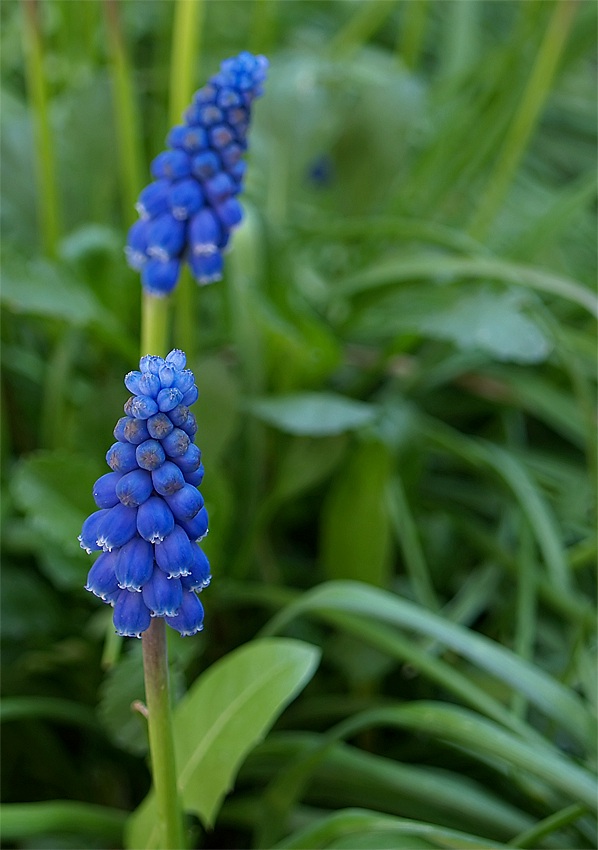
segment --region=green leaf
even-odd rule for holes
[[[110,670],[101,686],[98,713],[102,724],[116,745],[137,755],[146,754],[148,746],[147,721],[137,712],[132,709],[132,703],[137,700],[145,701],[144,673],[140,649],[135,647]]]
[[[487,839],[427,823],[412,821],[388,815],[353,809],[347,809],[323,818],[314,824],[297,832],[275,845],[274,850],[317,850],[321,848],[338,846],[332,843],[338,838],[355,833],[372,833],[376,832],[393,833],[405,836],[422,837],[429,840],[434,847],[479,850],[490,848],[501,848],[505,845]],[[369,848],[375,846],[370,841]]]
[[[322,511],[320,529],[321,543],[320,548],[322,565],[326,576],[332,579],[356,579],[384,587],[388,581],[391,534],[391,527],[386,495],[392,470],[390,454],[384,443],[369,441],[356,446],[328,492]]]
[[[82,524],[88,514],[95,509],[91,494],[93,483],[101,473],[100,463],[83,456],[59,450],[55,451],[40,451],[30,455],[19,462],[15,470],[12,483],[12,491],[16,504],[25,512],[34,531],[39,537],[40,546],[47,539],[58,545],[68,554],[73,556],[82,554],[77,538],[80,533]]]
[[[207,827],[212,826],[224,797],[233,785],[238,770],[248,753],[265,735],[284,708],[307,683],[315,671],[320,655],[318,648],[295,640],[275,638],[256,640],[233,651],[204,672],[175,709],[173,720],[179,788],[185,810],[196,814]],[[157,835],[154,806],[149,796],[133,815],[127,830],[127,848],[155,848]]]
[[[372,405],[330,393],[300,393],[273,398],[257,399],[249,402],[249,410],[260,419],[290,434],[317,437],[337,434],[362,427],[373,422],[377,415],[377,409]]]
[[[0,805],[0,816],[2,824],[2,833],[4,841],[18,841],[35,836],[43,836],[50,832],[64,832],[101,837],[111,844],[121,844],[123,827],[128,813],[122,810],[73,801],[56,801]]]
[[[296,617],[302,614],[313,614],[325,620],[335,612],[353,613],[376,621],[382,621],[434,638],[508,685],[515,691],[520,691],[526,695],[530,702],[559,723],[586,746],[591,746],[595,735],[594,720],[580,698],[572,691],[530,663],[526,662],[495,642],[393,594],[358,582],[338,581],[321,585],[305,594],[296,602],[292,603],[271,620],[263,633],[271,634],[281,630]]]
[[[598,302],[591,290],[574,281],[532,267],[513,264],[499,259],[440,257],[424,256],[406,259],[390,258],[351,277],[336,289],[337,294],[349,296],[419,278],[429,278],[451,283],[462,278],[491,279],[510,284],[516,284],[550,294],[554,294],[582,306],[594,316],[598,316]]]
[[[0,699],[0,722],[4,723],[8,721],[35,718],[46,719],[95,729],[98,725],[94,713],[89,707],[73,701],[54,697],[45,697],[37,695],[33,697],[7,697]]]
[[[287,500],[296,496],[313,487],[327,477],[339,463],[347,448],[347,436],[342,435],[322,438],[297,437],[289,441],[288,450],[279,458],[276,484],[267,498],[270,509]]]

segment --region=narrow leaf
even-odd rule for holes
[[[376,408],[366,403],[330,393],[299,393],[274,398],[258,399],[250,403],[249,410],[260,419],[288,433],[315,437],[332,435],[359,428],[372,422],[377,416]]]

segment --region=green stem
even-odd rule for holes
[[[142,297],[141,347],[141,355],[151,354],[164,356],[167,352],[168,344],[169,312],[169,303],[170,299],[157,297],[143,292]]]
[[[548,835],[576,821],[587,812],[587,808],[583,804],[575,803],[551,815],[535,824],[527,830],[508,842],[507,847],[524,848],[530,848],[539,846],[540,841]]]
[[[403,4],[403,20],[402,33],[398,45],[400,53],[407,68],[413,71],[418,68],[423,49],[425,32],[428,21],[428,0],[413,0]]]
[[[156,798],[158,819],[163,828],[161,846],[162,850],[180,850],[185,847],[182,813],[177,787],[170,700],[166,635],[164,618],[154,617],[148,629],[143,634],[142,639],[148,725],[153,781]]]
[[[475,238],[482,239],[488,231],[503,201],[516,170],[521,160],[552,86],[553,79],[575,15],[577,4],[568,0],[559,0],[555,7],[539,50],[529,79],[516,113],[509,127],[500,156],[490,182],[475,215],[470,231]]]
[[[139,144],[140,137],[136,103],[133,91],[131,72],[122,31],[120,12],[117,0],[104,0],[104,9],[108,38],[113,86],[116,129],[120,154],[118,159],[120,170],[125,223],[131,224],[135,216],[134,211],[136,201],[142,185],[142,160]]]
[[[60,223],[61,218],[57,188],[55,160],[49,113],[47,88],[44,68],[41,30],[36,0],[22,0],[24,23],[23,31],[26,74],[35,130],[34,137],[38,183],[37,199],[41,231],[44,249],[49,256],[55,256],[57,244],[61,228]]]
[[[201,0],[178,0],[174,5],[174,13],[170,76],[170,91],[169,96],[170,124],[180,123],[182,113],[190,103],[194,87],[194,73],[199,60],[202,26],[205,13],[205,3]],[[197,320],[195,302],[196,291],[189,272],[186,268],[180,275],[175,295],[175,327],[178,344],[185,350],[189,359],[194,361],[195,331]]]

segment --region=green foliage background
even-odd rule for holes
[[[267,54],[272,64],[264,98],[255,106],[245,202],[246,220],[235,236],[222,283],[204,289],[180,288],[171,339],[188,352],[200,386],[198,442],[204,453],[214,582],[204,594],[206,630],[196,639],[170,641],[177,699],[211,666],[261,635],[283,634],[322,649],[322,660],[311,681],[244,761],[211,831],[195,821],[195,846],[269,848],[596,847],[594,804],[596,678],[595,559],[596,5],[589,1],[343,0],[104,0],[3,1],[2,14],[2,443],[3,835],[6,848],[137,847],[139,819],[123,824],[149,791],[144,722],[129,706],[144,695],[138,644],[113,638],[109,610],[82,590],[89,562],[76,539],[126,394],[121,379],[138,358],[140,286],[122,258],[126,230],[135,218],[134,201],[189,92],[203,84],[224,58],[246,48]],[[187,808],[203,816],[200,778]],[[202,713],[198,713],[189,746],[202,735]]]

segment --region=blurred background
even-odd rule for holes
[[[111,610],[83,590],[89,562],[76,540],[127,393],[121,380],[138,360],[140,282],[124,261],[123,248],[138,192],[149,180],[149,164],[182,111],[181,96],[202,86],[224,58],[245,49],[266,54],[271,64],[264,97],[254,106],[242,226],[232,239],[222,283],[188,290],[190,305],[175,304],[172,341],[187,351],[202,394],[196,408],[212,530],[206,544],[215,580],[203,595],[207,626],[199,638],[172,640],[173,676],[179,693],[213,662],[254,637],[275,613],[327,582],[359,581],[409,602],[423,623],[431,612],[470,635],[484,634],[555,682],[588,712],[596,701],[595,560],[596,5],[588,0],[490,2],[461,0],[120,0],[5,0],[0,4],[2,71],[2,484],[3,800],[7,805],[77,800],[81,809],[25,808],[4,821],[4,846],[12,848],[121,847],[123,817],[140,803],[150,786],[144,725],[129,705],[143,696],[139,642],[112,637]],[[285,633],[323,647],[322,665],[311,683],[246,762],[211,834],[197,833],[197,847],[270,847],[280,839],[266,789],[292,760],[338,721],[379,706],[422,700],[480,708],[486,697],[550,742],[570,765],[587,767],[594,753],[511,684],[409,627],[379,625],[375,612],[332,622],[309,616],[295,618]],[[565,808],[556,832],[514,846],[595,848],[595,828],[577,799],[505,766],[473,737],[467,746],[453,747],[440,735],[377,727],[336,746],[287,805],[288,830],[349,807],[410,818],[484,837],[500,846]],[[315,847],[436,847],[432,839],[385,835],[372,829],[364,835],[332,839]]]

